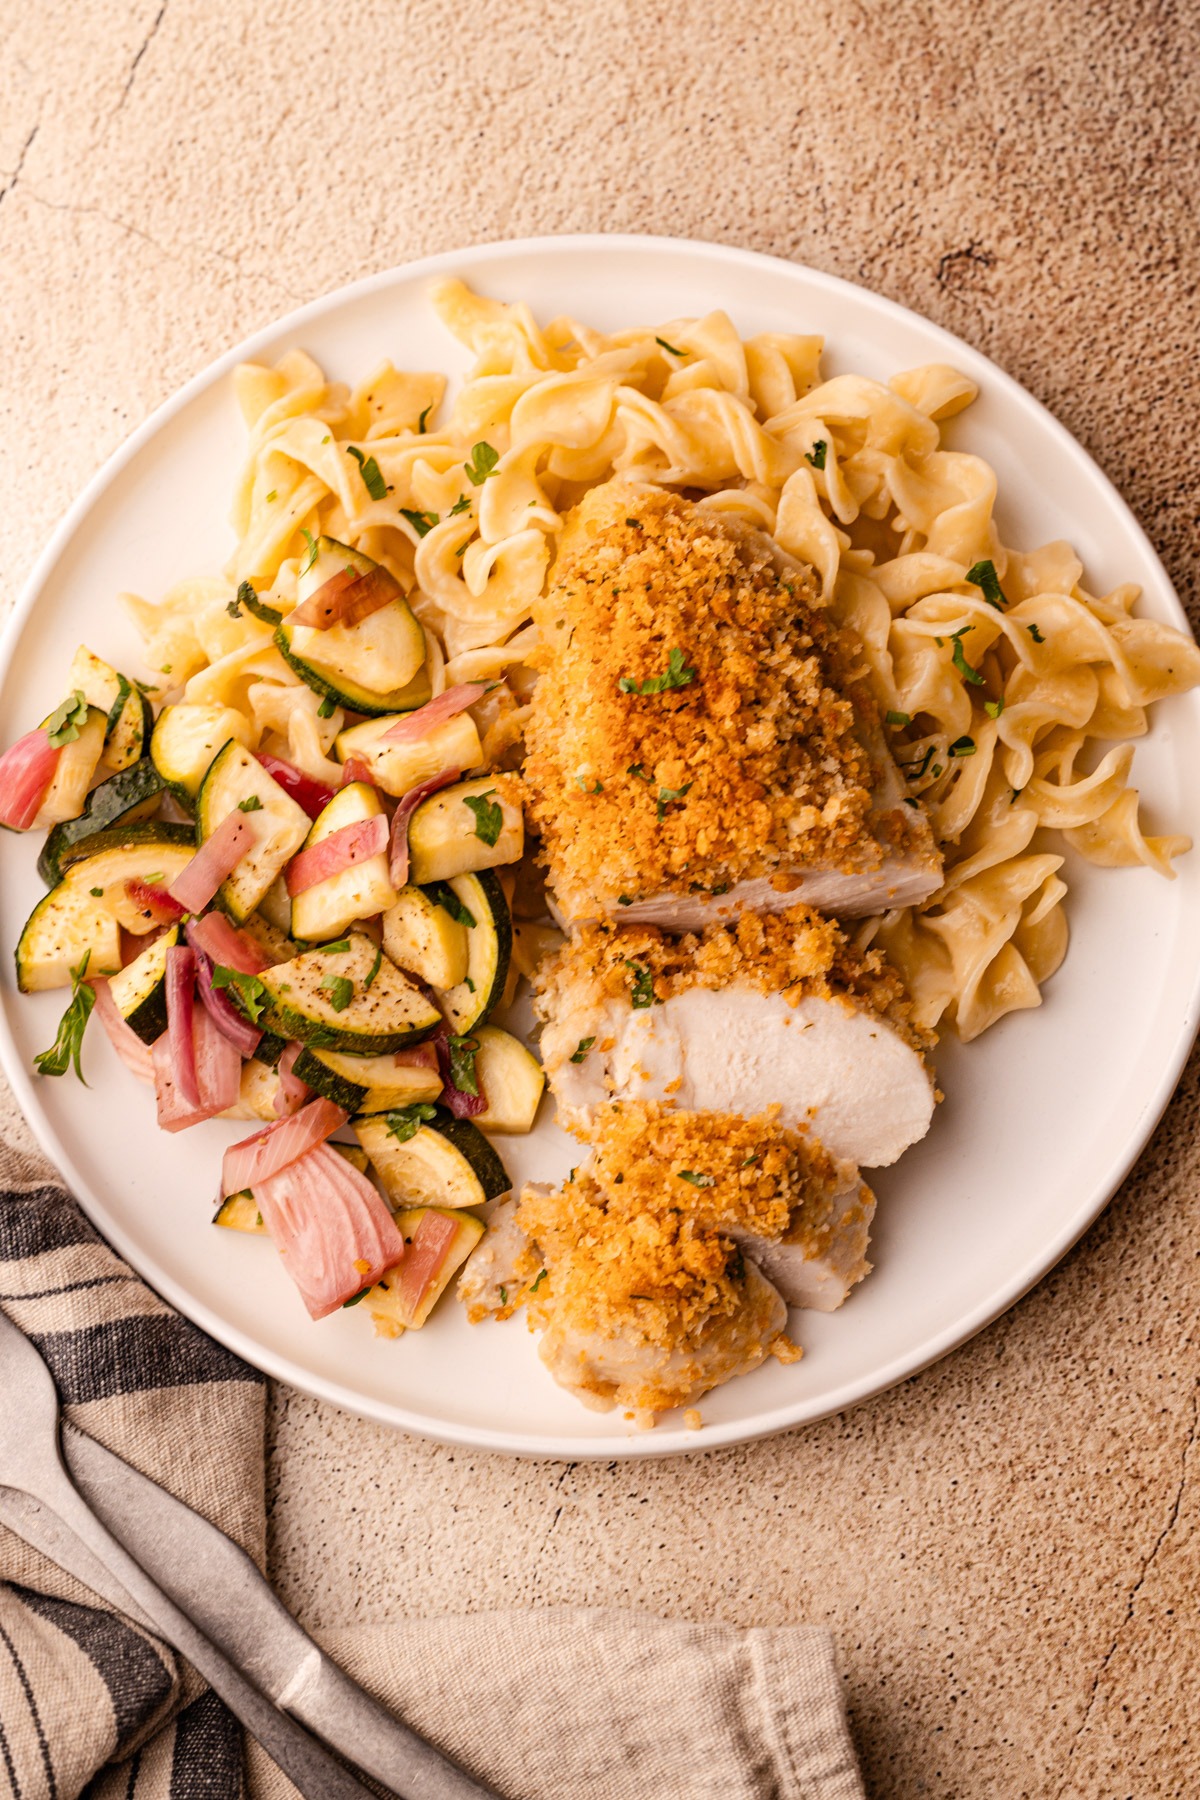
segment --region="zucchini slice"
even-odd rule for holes
[[[344,763],[353,756],[365,763],[379,787],[398,798],[444,770],[455,769],[464,772],[483,765],[484,759],[478,731],[469,713],[464,711],[414,742],[384,743],[384,734],[397,722],[395,715],[369,719],[340,732],[336,741],[337,754]]]
[[[189,810],[213,759],[230,739],[235,739],[249,750],[251,739],[251,728],[246,718],[235,709],[219,705],[184,702],[164,708],[154,728],[150,749],[151,756],[165,783]]]
[[[127,965],[110,979],[109,991],[123,1018],[146,1044],[153,1044],[167,1027],[166,982],[167,951],[180,942],[179,926],[172,926]]]
[[[513,1035],[496,1027],[484,1025],[474,1031],[479,1045],[475,1061],[476,1076],[487,1103],[485,1111],[476,1117],[480,1128],[493,1133],[524,1134],[533,1128],[545,1083],[544,1072],[534,1055]]]
[[[444,1086],[437,1070],[397,1063],[393,1055],[361,1056],[305,1046],[296,1060],[293,1072],[316,1092],[352,1113],[370,1114],[397,1109],[418,1102],[436,1102]]]
[[[87,886],[67,878],[47,894],[35,907],[23,929],[15,953],[19,991],[28,993],[72,985],[72,971],[88,955],[87,975],[111,975],[120,969],[120,940],[118,922],[101,897],[92,897]]]
[[[409,822],[410,875],[414,883],[425,884],[518,861],[525,847],[522,809],[499,790],[493,777],[485,776],[451,785],[429,796],[416,808]],[[495,836],[485,827],[489,819],[495,823],[495,815],[475,807],[475,801],[482,807],[500,809]]]
[[[453,988],[464,980],[468,971],[468,932],[466,923],[420,888],[410,884],[404,887],[382,920],[384,950],[398,967],[411,971],[428,984],[438,989]],[[457,902],[451,893],[450,900],[457,912]]]
[[[78,729],[78,735],[62,747],[55,774],[45,795],[33,825],[44,829],[78,817],[85,805],[88,789],[99,765],[104,746],[107,717],[100,709],[89,705],[86,720]],[[53,714],[41,722],[44,727],[50,724]]]
[[[400,1210],[396,1215],[396,1223],[407,1245],[411,1244],[423,1219],[432,1212],[453,1222],[458,1229],[435,1279],[414,1307],[402,1291],[398,1269],[388,1274],[364,1296],[362,1304],[371,1317],[377,1336],[397,1337],[406,1329],[420,1329],[457,1272],[483,1235],[484,1223],[471,1213],[445,1208],[419,1208]]]
[[[64,857],[75,845],[99,832],[148,820],[157,809],[166,783],[148,756],[102,782],[88,795],[82,811],[75,819],[61,822],[52,829],[38,858],[38,871],[50,887],[60,880],[65,872]]]
[[[461,909],[475,920],[467,931],[468,965],[461,982],[439,994],[440,1003],[453,1032],[463,1035],[481,1025],[504,999],[512,948],[512,923],[508,905],[499,878],[491,870],[453,877],[446,885]]]
[[[307,815],[239,740],[231,739],[216,754],[203,778],[196,799],[197,841],[202,845],[236,807],[251,815],[257,839],[219,888],[215,900],[238,924],[257,908],[308,834],[310,823]]]
[[[355,1132],[378,1174],[388,1196],[396,1207],[428,1204],[471,1209],[509,1191],[512,1183],[499,1155],[471,1120],[459,1120],[439,1106],[432,1121],[420,1125],[413,1135],[402,1139],[395,1132],[396,1115],[381,1114],[353,1121]],[[412,1120],[403,1120],[402,1130],[408,1129]]]
[[[393,906],[397,895],[389,877],[388,856],[386,850],[323,880],[294,897],[291,903],[291,937],[318,943],[340,936],[355,921],[375,916]],[[375,789],[365,782],[355,782],[340,790],[321,812],[306,836],[303,849],[311,848],[343,828],[383,815],[383,806]]]
[[[159,821],[149,821],[94,834],[64,853],[65,882],[77,886],[108,911],[119,926],[138,936],[155,927],[157,921],[127,895],[125,883],[135,878],[159,887],[169,887],[194,855],[195,849],[190,827]]]
[[[253,1235],[268,1235],[258,1204],[251,1190],[245,1189],[224,1199],[213,1216],[213,1223],[224,1228]]]
[[[350,933],[347,950],[310,950],[261,974],[267,1006],[260,1022],[268,1032],[321,1049],[368,1055],[392,1053],[428,1034],[441,1020],[439,1009],[408,981],[366,934]]]
[[[326,630],[292,625],[286,617],[276,629],[275,642],[292,669],[312,688],[351,710],[376,715],[412,710],[430,697],[424,632],[402,596],[352,626],[335,625]],[[296,597],[301,605],[343,568],[363,575],[377,566],[369,557],[333,539],[322,536],[313,565],[299,577]]]
[[[102,759],[103,767],[119,772],[138,762],[147,752],[154,722],[152,710],[143,693],[109,664],[81,644],[73,659],[68,679],[71,687],[82,691],[89,704],[103,711],[106,717],[106,739]]]

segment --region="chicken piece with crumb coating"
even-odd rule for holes
[[[537,603],[542,668],[526,730],[525,782],[556,910],[567,924],[613,915],[688,930],[740,910],[781,911],[798,901],[848,917],[919,902],[940,886],[941,866],[928,821],[907,793],[887,745],[856,647],[821,608],[811,570],[741,520],[656,488],[617,479],[587,494],[565,529],[547,592]]]

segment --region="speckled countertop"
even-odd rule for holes
[[[786,255],[865,284],[941,322],[997,359],[1055,411],[1126,493],[1197,617],[1193,531],[1200,480],[1193,385],[1200,310],[1194,177],[1200,82],[1194,7],[1073,0],[967,9],[948,0],[767,0],[749,12],[685,0],[493,0],[492,4],[215,0],[11,0],[0,12],[0,595],[8,602],[72,494],[150,409],[227,345],[303,299],[408,257],[484,238],[563,230],[619,229],[702,236]],[[1200,1792],[1200,1512],[1196,1466],[1199,1176],[1196,1060],[1150,1148],[1101,1221],[1051,1278],[968,1348],[873,1404],[769,1443],[666,1464],[556,1465],[472,1455],[394,1436],[281,1388],[270,1406],[272,1572],[306,1622],[333,1625],[409,1612],[560,1602],[613,1603],[743,1623],[828,1622],[835,1634],[869,1789],[876,1800],[1190,1796]],[[23,1132],[8,1097],[0,1097],[0,1129]]]

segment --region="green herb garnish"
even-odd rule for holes
[[[497,843],[503,823],[503,812],[499,803],[488,797],[497,791],[492,789],[479,796],[462,796],[462,803],[470,809],[475,817],[474,835],[490,848]]]
[[[813,451],[805,453],[805,459],[813,467],[819,471],[823,471],[826,467],[827,451],[827,441],[819,440],[814,444]]]
[[[351,946],[348,937],[322,945],[322,952],[326,954],[339,954],[348,952]]]
[[[433,511],[424,512],[406,508],[400,508],[401,513],[415,529],[419,537],[425,537],[439,522],[439,515]]]
[[[368,1285],[360,1290],[360,1291],[342,1303],[344,1309],[355,1306],[360,1303],[370,1290],[370,1285]]]
[[[422,1126],[436,1118],[437,1110],[433,1104],[425,1102],[413,1104],[385,1114],[385,1123],[390,1134],[400,1143],[406,1142],[415,1136]]]
[[[643,528],[641,520],[630,517],[626,517],[625,524],[629,527],[641,530]]]
[[[447,1043],[451,1083],[460,1091],[478,1097],[479,1091],[475,1062],[480,1047],[478,1039],[467,1036],[447,1035]]]
[[[969,664],[966,660],[961,640],[973,627],[967,626],[952,634],[950,641],[953,647],[953,665],[966,681],[974,685],[983,685],[984,678],[975,667]]]
[[[990,717],[997,720],[1004,710],[1005,706],[1005,701],[1002,696],[998,701],[985,701],[985,710]]]
[[[715,1185],[715,1177],[709,1174],[690,1170],[681,1169],[675,1172],[678,1177],[699,1188],[708,1188]]]
[[[596,1042],[595,1035],[579,1040],[576,1049],[572,1054],[569,1060],[574,1064],[581,1064]]]
[[[664,673],[646,679],[640,683],[631,677],[621,677],[618,682],[619,692],[640,695],[651,695],[689,685],[695,678],[696,670],[686,664],[683,651],[676,647],[669,651],[667,668]]]
[[[907,727],[911,722],[911,715],[905,712],[893,710],[889,710],[885,716],[887,724],[899,728]]]
[[[72,1064],[77,1076],[82,1082],[81,1049],[85,1030],[95,1002],[95,991],[84,983],[91,952],[89,948],[77,967],[71,970],[73,996],[61,1018],[55,1043],[50,1049],[35,1056],[33,1065],[41,1075],[62,1076]]]
[[[433,409],[435,403],[431,403],[419,414],[418,427],[418,434],[426,434],[426,422],[430,413]]]
[[[343,976],[336,975],[319,984],[320,990],[328,995],[332,1009],[339,1013],[347,1008],[353,999],[354,991],[354,984],[352,980]]]
[[[330,718],[337,708],[337,704],[332,697],[327,695],[322,700],[318,708],[318,717],[326,720]]]
[[[687,350],[676,348],[660,336],[656,336],[654,341],[661,347],[669,353],[678,357],[682,357],[687,354]]]
[[[473,485],[481,486],[494,472],[499,460],[499,453],[485,441],[480,441],[473,446],[470,460],[464,464],[464,469]]]
[[[450,508],[448,516],[452,517],[457,516],[470,509],[472,499],[463,492],[451,508]]]
[[[253,1023],[257,1024],[265,1007],[265,987],[260,977],[214,963],[211,979],[214,989],[230,989],[239,1007]]]
[[[588,795],[597,795],[603,792],[603,785],[597,778],[590,786],[585,775],[576,775],[575,780],[582,792]]]
[[[93,887],[89,889],[90,896],[98,898],[103,897],[105,891],[103,887]]]
[[[637,1010],[649,1008],[656,1003],[652,972],[649,966],[626,958],[623,965],[633,971],[635,977],[631,993],[631,1004],[633,1009]]]
[[[378,501],[386,497],[387,491],[387,484],[380,470],[376,459],[371,455],[364,457],[363,451],[352,445],[347,447],[349,453],[359,464],[363,481],[371,498]]]
[[[542,1282],[546,1277],[548,1272],[544,1267],[539,1273],[529,1290],[530,1293],[535,1293]],[[571,1172],[573,1178],[574,1171]]]
[[[307,549],[306,557],[300,566],[299,573],[302,575],[308,572],[314,565],[318,555],[318,542],[307,529],[302,528],[301,534],[306,543]]]
[[[948,755],[953,758],[958,757],[966,757],[976,754],[977,746],[974,740],[966,734],[958,739],[948,747]],[[941,771],[935,770],[935,774]]]
[[[1038,644],[1043,644],[1045,640],[1043,635],[1036,624],[1029,624],[1028,630],[1034,642]]]
[[[243,813],[251,813],[262,809],[262,801],[258,796],[253,794],[238,803],[237,810]]]
[[[507,1287],[501,1284],[499,1291],[502,1306],[507,1304]]]
[[[667,806],[682,799],[690,790],[693,783],[689,782],[677,790],[664,787],[660,787],[657,799],[657,819],[660,823],[664,819]]]
[[[424,890],[430,899],[448,913],[453,919],[469,928],[474,928],[477,923],[476,918],[447,882],[435,882],[428,885]]]
[[[56,708],[47,723],[48,742],[52,747],[61,748],[79,738],[81,727],[87,722],[88,704],[82,691],[77,689]]]
[[[1007,604],[1007,599],[1003,592],[994,564],[991,559],[977,561],[967,572],[966,577],[967,582],[980,588],[986,602],[998,610],[1003,610]]]
[[[363,992],[369,991],[375,980],[380,970],[383,958],[383,952],[381,947],[377,947],[376,955],[371,969],[363,982]]]

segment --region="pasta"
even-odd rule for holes
[[[382,367],[355,390],[330,380],[306,354],[240,369],[235,384],[250,443],[233,502],[237,546],[223,577],[183,582],[156,604],[125,596],[164,691],[240,709],[257,745],[279,750],[316,778],[335,779],[329,750],[344,721],[291,673],[266,626],[237,605],[238,584],[249,580],[267,605],[289,612],[307,543],[320,532],[358,548],[392,572],[426,633],[432,690],[484,677],[498,684],[477,713],[489,761],[515,767],[538,647],[531,616],[566,516],[588,488],[617,474],[684,489],[764,530],[815,571],[825,605],[856,637],[912,794],[926,806],[945,860],[945,885],[925,905],[865,921],[855,942],[884,948],[910,986],[920,1027],[949,1026],[970,1040],[1009,1011],[1037,1005],[1067,946],[1063,845],[1102,868],[1142,864],[1168,877],[1189,839],[1147,832],[1132,777],[1133,741],[1147,731],[1150,704],[1200,682],[1200,650],[1178,631],[1135,615],[1136,587],[1090,594],[1079,559],[1065,542],[1022,551],[1002,544],[995,522],[996,474],[980,457],[943,448],[941,424],[975,399],[975,384],[945,364],[903,371],[884,384],[857,374],[821,379],[819,337],[768,333],[742,340],[723,312],[605,334],[567,317],[539,326],[525,305],[500,303],[447,279],[432,294],[440,318],[476,361],[447,410],[444,376]]]

